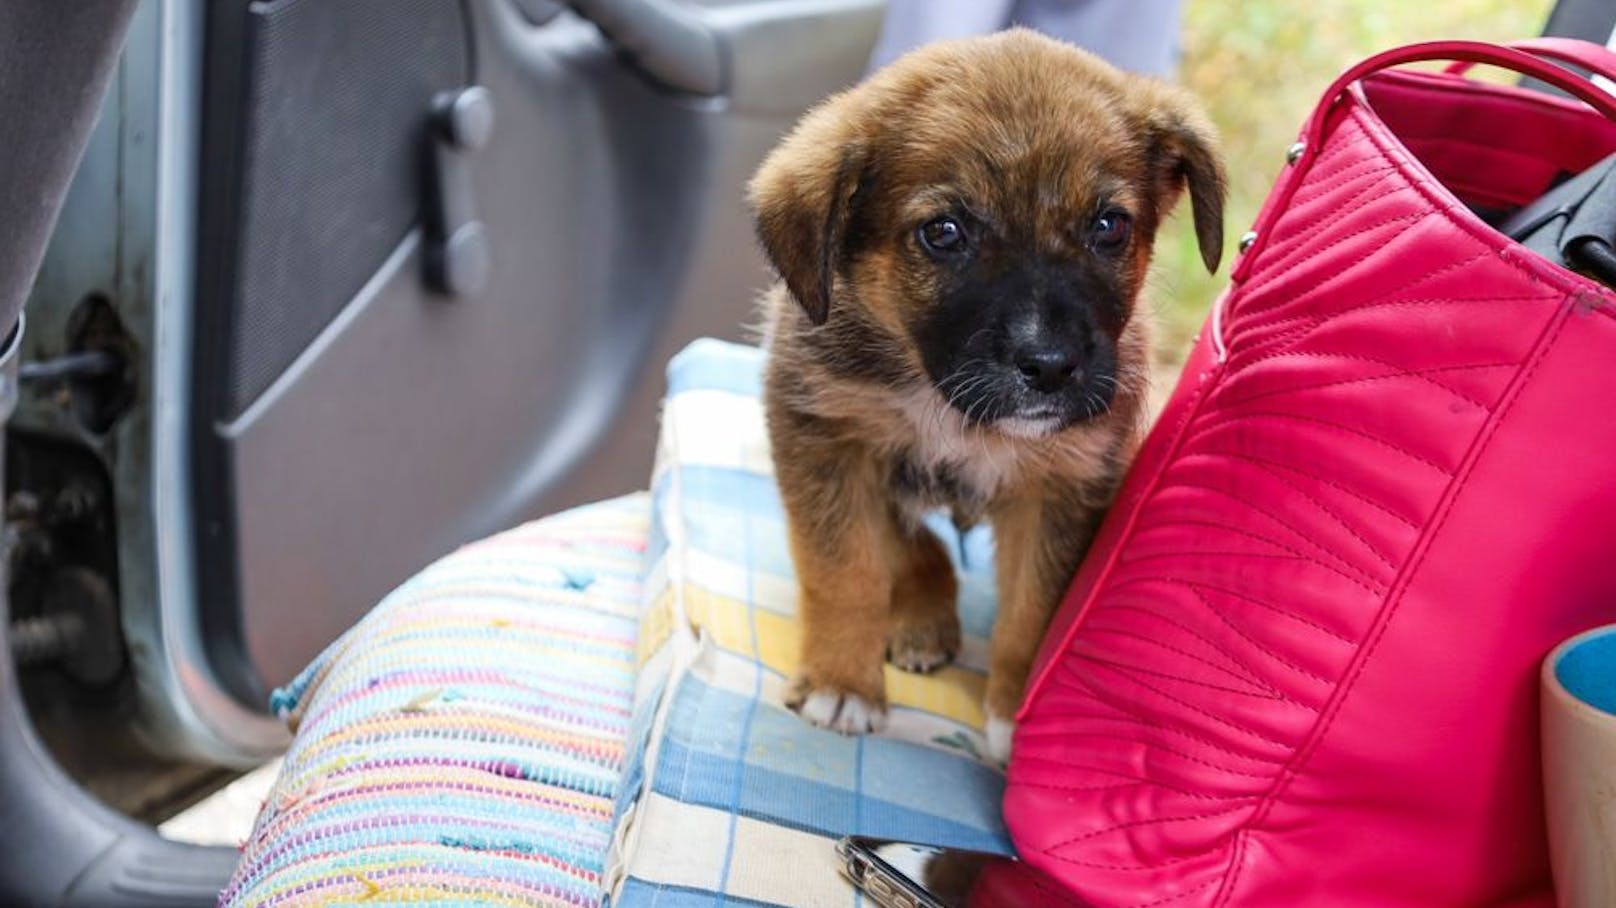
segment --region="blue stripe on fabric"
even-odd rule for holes
[[[615,903],[616,908],[702,908],[721,904],[746,908],[789,908],[780,904],[724,895],[693,887],[648,882],[634,877],[628,877],[625,881],[618,898]]]
[[[1010,848],[1003,828],[988,828],[881,800],[866,792],[861,796],[847,788],[808,781],[756,765],[748,765],[738,807],[731,807],[733,778],[739,771],[736,763],[693,752],[677,744],[665,743],[659,772],[652,786],[658,793],[688,804],[724,811],[777,826],[828,837],[857,834],[966,849],[1008,853]],[[991,792],[979,792],[977,797],[995,812],[999,801]],[[682,778],[671,784],[661,772],[670,769]],[[983,823],[981,804],[971,811]]]
[[[645,780],[646,760],[658,706],[662,702],[668,679],[664,676],[636,708],[631,716],[627,734],[623,766],[623,775],[614,803],[612,829],[618,829],[628,808],[638,800]]]
[[[422,842],[422,830],[415,826],[386,826],[373,821],[359,828],[337,829],[308,822],[296,826],[297,836],[315,844],[322,853],[333,855],[327,867],[339,871],[348,866],[361,869],[405,861],[421,866],[449,866],[456,870],[480,876],[512,880],[533,891],[546,886],[569,893],[596,887],[581,884],[573,867],[599,874],[602,862],[597,853],[585,863],[566,861],[559,867],[541,860],[481,852],[437,840]],[[272,861],[255,863],[252,882],[272,882],[290,866],[308,857],[295,849],[286,849]],[[452,827],[436,820],[431,834],[453,836]],[[542,816],[531,825],[535,834],[541,836],[547,831]],[[603,836],[601,852],[606,843]]]
[[[667,370],[669,396],[693,390],[720,390],[751,397],[760,396],[764,358],[761,349],[703,337],[691,343],[670,360]]]
[[[984,525],[970,530],[964,536],[965,564],[960,564],[960,535],[950,523],[939,515],[927,521],[950,551],[960,573],[959,592],[957,602],[962,628],[969,635],[986,638],[990,636],[997,609],[997,598],[994,574],[994,550],[990,531]]]
[[[718,467],[689,466],[678,468],[687,546],[691,550],[768,575],[788,579],[795,577],[785,529],[785,517],[773,477],[745,471]],[[993,575],[993,542],[986,526],[971,530],[964,536],[964,554],[958,606],[964,630],[975,637],[989,636],[996,611],[996,596]],[[959,569],[961,560],[960,536],[948,519],[938,513],[927,520],[928,526],[939,536]],[[659,513],[667,492],[667,484],[661,484],[653,493],[659,498]]]
[[[999,773],[964,756],[884,737],[853,739],[813,728],[792,714],[766,703],[756,709],[747,725],[749,700],[686,676],[675,693],[653,784],[654,791],[677,800],[733,812],[768,822],[830,836],[857,833],[987,850],[1008,850],[999,809],[1004,779]],[[744,774],[737,753],[745,753]]]
[[[648,535],[646,547],[638,580],[642,580],[649,575],[651,569],[667,552],[670,546],[669,540],[660,516],[652,521]],[[653,495],[654,500],[663,497],[662,495]],[[661,515],[662,509],[658,507],[657,514]],[[659,484],[660,489],[666,484]]]
[[[679,467],[680,487],[687,519],[697,519],[705,512],[697,509],[714,504],[746,511],[756,518],[784,526],[785,516],[773,475],[732,468],[703,465],[683,465]]]
[[[730,802],[731,814],[726,835],[726,846],[719,887],[727,890],[734,851],[734,841],[738,817],[737,812],[743,808],[742,794],[745,787],[746,759],[751,740],[753,726],[762,692],[762,665],[753,665],[753,688],[735,755],[738,771]],[[753,562],[751,546],[752,528],[750,519],[743,519],[741,536],[743,549],[743,564],[746,569],[746,602],[756,602],[753,581],[756,575],[756,567]],[[758,639],[755,609],[747,609],[751,648],[754,653],[761,652]]]
[[[851,828],[858,829],[863,827],[863,815],[861,810],[863,799],[862,782],[864,774],[864,738],[860,737],[855,758],[855,783],[856,783],[853,820]],[[863,903],[862,890],[855,887],[853,893],[854,908],[860,908]]]

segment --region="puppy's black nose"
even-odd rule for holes
[[[1073,378],[1077,371],[1078,358],[1074,351],[1058,346],[1033,344],[1021,348],[1015,355],[1014,362],[1027,384],[1040,392],[1051,393],[1058,390]]]

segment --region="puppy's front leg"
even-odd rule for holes
[[[1001,764],[1009,760],[1015,713],[1019,709],[1030,668],[1056,606],[1089,545],[1104,508],[1087,506],[1045,491],[1014,498],[995,509],[992,519],[995,534],[998,610],[992,634],[985,704],[987,716],[986,734],[990,756]]]
[[[894,538],[901,546],[888,557],[895,571],[891,605],[891,628],[887,655],[892,664],[906,671],[928,673],[952,661],[961,646],[961,632],[957,606],[958,585],[953,565],[941,541],[923,525],[910,525]]]
[[[886,716],[883,664],[891,622],[890,607],[893,577],[885,554],[893,548],[890,508],[874,466],[845,445],[804,444],[800,439],[791,456],[777,459],[777,474],[788,517],[790,541],[800,587],[799,615],[802,637],[800,666],[784,697],[786,704],[812,723],[851,735],[881,729]]]

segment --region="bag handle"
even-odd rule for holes
[[[1416,62],[1451,61],[1466,65],[1489,64],[1529,76],[1554,86],[1579,99],[1604,116],[1616,122],[1616,98],[1581,76],[1542,58],[1564,59],[1598,73],[1616,76],[1616,54],[1592,44],[1561,39],[1539,39],[1520,42],[1520,47],[1473,41],[1451,40],[1412,44],[1388,50],[1364,60],[1342,73],[1328,88],[1305,124],[1289,161],[1294,165],[1319,153],[1327,118],[1349,89],[1365,77],[1385,69]],[[1251,233],[1247,234],[1230,278],[1235,284],[1244,280],[1267,237],[1269,224],[1284,206],[1302,168],[1293,166],[1288,170],[1259,213]]]
[[[1413,44],[1386,51],[1368,58],[1342,73],[1327,89],[1303,130],[1304,154],[1315,154],[1319,148],[1328,115],[1350,87],[1375,72],[1411,63],[1443,60],[1496,66],[1538,79],[1572,95],[1612,120],[1616,120],[1616,98],[1594,85],[1587,79],[1526,51],[1509,46],[1475,41],[1448,40]],[[1566,50],[1560,44],[1538,51],[1548,57],[1550,49],[1556,52]],[[1594,54],[1578,54],[1593,61]]]
[[[1616,83],[1616,52],[1605,46],[1577,39],[1547,37],[1510,42],[1506,46],[1530,53],[1536,56],[1573,65]],[[1448,74],[1462,76],[1477,64],[1473,61],[1455,61],[1443,71]]]

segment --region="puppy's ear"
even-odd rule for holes
[[[836,275],[841,270],[854,198],[864,175],[867,157],[863,142],[854,134],[855,113],[849,95],[835,97],[809,114],[764,161],[748,188],[758,236],[768,258],[814,325],[824,324],[828,316]]]
[[[1220,145],[1214,128],[1197,103],[1185,93],[1164,84],[1156,84],[1144,93],[1146,130],[1151,142],[1149,156],[1156,183],[1156,196],[1164,213],[1175,203],[1180,192],[1187,187],[1191,197],[1194,225],[1202,258],[1209,272],[1216,272],[1222,258],[1223,244],[1223,214],[1227,191],[1227,183]]]

